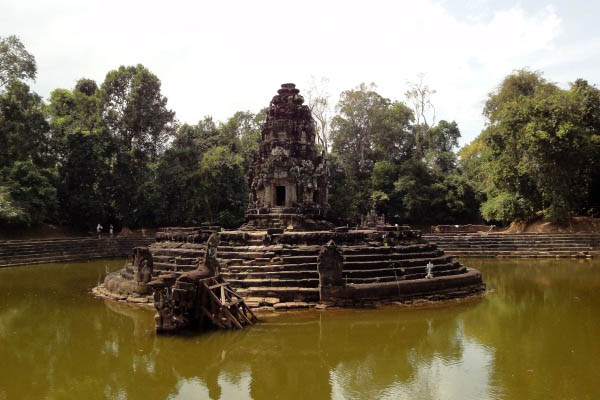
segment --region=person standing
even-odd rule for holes
[[[99,222],[97,226],[96,230],[97,228],[98,237],[100,240],[101,233],[103,228]]]
[[[113,237],[114,229],[113,224],[110,224],[109,229],[110,237]]]

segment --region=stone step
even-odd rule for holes
[[[283,287],[248,287],[246,288],[235,288],[240,295],[244,297],[265,297],[279,298],[281,302],[302,301],[319,301],[319,288]]]
[[[412,244],[414,245],[400,246],[351,246],[340,246],[341,249],[344,255],[355,255],[378,254],[388,254],[392,253],[395,254],[424,252],[437,250],[436,246],[432,244]]]
[[[224,271],[220,274],[226,279],[298,279],[319,279],[318,271],[307,271],[256,271],[246,272],[248,271],[240,272]]]
[[[247,278],[245,279],[228,279],[228,283],[237,288],[263,287],[278,288],[290,287],[311,288],[318,288],[319,284],[319,278],[313,279],[308,278],[306,279],[275,279]]]
[[[442,255],[444,253],[440,250],[435,250],[435,251],[415,253],[400,253],[378,254],[366,254],[344,255],[345,262],[351,262],[374,261],[387,261],[408,259],[417,258],[436,258]]]
[[[448,251],[446,254],[457,257],[487,257],[510,258],[588,258],[600,256],[600,251],[594,252],[590,251],[585,253],[575,252],[561,252],[557,253],[547,252],[496,252],[486,251],[482,252],[464,251]]]
[[[254,251],[238,252],[232,251],[230,252],[217,252],[218,258],[225,259],[235,258],[236,259],[253,260],[257,258],[265,258],[269,253],[273,255],[275,253],[264,251]]]
[[[502,248],[514,250],[520,248],[545,249],[558,249],[581,248],[600,248],[600,246],[580,242],[569,244],[553,244],[543,243],[536,244],[518,243],[512,244],[506,243],[492,244],[470,243],[465,243],[463,244],[454,242],[446,244],[442,243],[437,243],[437,246],[443,249],[448,248]]]
[[[44,248],[46,247],[38,248],[16,249],[7,250],[3,249],[0,253],[0,257],[13,255],[26,254],[30,254],[49,253],[67,251],[71,250],[86,249],[95,249],[99,248],[106,247],[98,244],[89,245],[85,244],[84,245],[62,246],[58,246],[50,248]]]
[[[233,265],[227,266],[227,269],[232,272],[243,272],[245,271],[258,272],[291,271],[317,271],[317,263],[301,263],[297,264],[273,264],[261,266],[259,265]]]
[[[112,254],[104,252],[101,253],[73,254],[60,256],[42,257],[38,257],[29,259],[25,259],[17,260],[13,262],[6,262],[0,263],[0,268],[16,266],[42,264],[62,262],[71,261],[79,261],[93,259],[121,257],[124,255],[116,253]]]
[[[59,246],[66,246],[74,244],[91,244],[104,243],[116,241],[124,243],[127,242],[133,243],[144,242],[148,242],[152,243],[154,240],[150,238],[144,239],[109,238],[108,237],[100,239],[95,238],[81,239],[57,240],[24,241],[0,241],[0,248],[5,249],[16,249],[37,248]]]
[[[170,263],[154,262],[153,265],[153,269],[157,270],[168,271],[189,271],[193,270],[197,268],[197,264],[178,264]]]
[[[400,280],[404,274],[408,275],[418,273],[426,273],[426,266],[414,266],[416,267],[400,268],[384,268],[376,269],[354,270],[343,270],[343,278],[361,278],[390,277],[398,277]],[[439,272],[443,271],[460,269],[461,268],[460,264],[450,263],[446,263],[444,264],[435,265],[432,269],[432,273],[435,275]]]
[[[391,261],[372,261],[350,262],[344,262],[344,270],[354,270],[377,269],[395,267],[393,268],[420,266],[424,266],[431,261],[433,265],[443,264],[451,262],[451,257],[446,255],[438,258],[421,258],[401,260]]]
[[[507,237],[538,237],[536,238],[548,237],[600,237],[600,233],[594,232],[565,233],[535,233],[531,232],[521,233],[497,233],[493,232],[487,233],[460,233],[456,232],[454,233],[427,233],[422,236],[431,237],[498,237],[502,238]]]
[[[315,255],[313,256],[284,256],[283,259],[283,263],[286,264],[310,263],[316,263],[318,257],[319,256]]]
[[[153,256],[157,255],[161,255],[175,257],[182,257],[195,258],[204,256],[204,251],[197,249],[175,248],[161,248],[159,249],[155,248],[151,248],[151,252]]]
[[[446,240],[430,239],[429,241],[432,243],[448,244],[459,243],[465,244],[466,243],[493,244],[529,244],[533,245],[538,244],[553,245],[581,243],[590,244],[596,244],[597,241],[589,239],[573,239],[569,240],[565,239],[547,240],[484,240],[472,239],[450,240]]]
[[[164,255],[153,255],[153,260],[156,264],[156,262],[179,264],[197,264],[199,259],[198,257],[180,257],[178,256],[176,257]]]
[[[578,240],[576,241],[562,241],[558,242],[548,241],[538,241],[534,242],[522,241],[477,241],[473,240],[467,241],[438,241],[432,240],[431,242],[438,245],[453,246],[522,246],[545,247],[570,246],[576,245],[589,246],[595,244],[591,242]]]

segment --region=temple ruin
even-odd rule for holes
[[[219,282],[226,282],[233,297],[221,299],[227,304],[232,304],[238,295],[245,305],[232,310],[239,313],[239,321],[252,315],[250,309],[262,311],[335,306],[360,306],[394,302],[410,303],[425,300],[435,301],[478,295],[486,290],[479,271],[461,265],[434,245],[423,240],[419,231],[406,226],[387,226],[382,219],[370,218],[363,226],[351,229],[335,226],[327,220],[328,208],[328,171],[324,154],[315,144],[315,126],[309,109],[293,83],[283,84],[271,101],[260,139],[260,151],[249,172],[250,192],[245,224],[236,230],[224,230],[217,226],[175,227],[161,230],[148,251],[138,250],[132,263],[121,270],[111,274],[94,290],[97,294],[121,300],[139,303],[155,303],[158,310],[157,325],[167,329],[190,318],[190,297],[198,293],[198,271],[212,270],[211,279],[218,276]],[[235,328],[235,322],[222,320]]]
[[[303,104],[304,100],[292,83],[283,84],[271,101],[266,120],[261,133],[258,157],[253,161],[249,174],[249,184],[250,190],[248,207],[246,213],[247,222],[243,228],[248,230],[270,228],[316,229],[329,226],[325,223],[324,218],[328,210],[328,171],[323,150],[318,151],[315,141],[315,126],[309,107]]]

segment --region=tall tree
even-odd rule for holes
[[[152,193],[149,183],[154,178],[151,163],[157,161],[176,130],[175,113],[167,108],[167,98],[162,95],[160,80],[139,63],[137,66],[121,67],[108,73],[100,89],[100,113],[104,126],[117,144],[114,154],[108,166],[112,171],[111,196],[113,200],[117,219],[125,224],[140,226],[152,211],[151,203]]]
[[[218,146],[205,153],[202,159],[198,176],[203,193],[202,208],[205,220],[214,223],[230,228],[238,226],[243,222],[248,190],[243,169],[243,158],[238,154],[231,152],[227,147]]]
[[[126,150],[134,152],[137,157],[147,157],[152,161],[163,151],[168,140],[174,133],[176,128],[175,113],[167,108],[167,98],[161,94],[161,83],[158,78],[139,63],[137,66],[122,66],[108,73],[101,87],[100,99],[101,113],[104,121],[111,134],[115,136]]]
[[[329,141],[328,137],[331,118],[331,111],[330,96],[328,89],[329,79],[323,76],[318,83],[313,76],[311,78],[307,92],[306,90],[307,102],[312,114],[312,115],[316,122],[317,143],[327,152],[329,151]]]
[[[49,127],[45,117],[45,108],[40,96],[32,92],[26,84],[18,80],[14,80],[9,83],[5,92],[0,95],[0,168],[10,166],[17,161],[24,161],[30,158],[40,167],[47,167],[53,164],[49,157],[48,138],[48,131]]]
[[[599,91],[584,81],[578,81],[568,90],[563,90],[543,78],[540,73],[526,70],[519,70],[505,78],[497,91],[491,93],[484,109],[484,114],[488,119],[488,126],[481,135],[489,152],[485,162],[481,167],[487,176],[486,201],[482,206],[482,213],[486,219],[509,221],[516,218],[529,218],[539,211],[556,222],[564,222],[588,202],[592,175],[589,165],[594,165],[598,140]]]
[[[244,170],[247,172],[253,158],[257,155],[259,146],[259,141],[262,125],[266,118],[266,107],[257,114],[247,111],[238,111],[224,123],[219,126],[220,136],[228,139],[232,151],[240,153],[244,160]],[[227,141],[221,140],[219,145],[226,145]]]
[[[37,68],[34,56],[26,50],[24,46],[18,37],[11,35],[0,39],[0,88],[5,86],[10,82],[16,80],[24,80],[26,79],[35,80],[37,71]]]
[[[375,84],[367,85],[363,83],[354,89],[342,92],[337,107],[338,114],[333,118],[331,134],[332,148],[341,158],[343,163],[357,171],[370,171],[373,163],[373,141],[375,133],[373,127],[373,123],[377,115],[388,108],[391,102],[377,93]]]

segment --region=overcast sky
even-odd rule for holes
[[[484,123],[481,113],[486,96],[512,70],[525,67],[543,71],[546,78],[563,86],[581,77],[595,84],[600,82],[600,30],[598,26],[600,1],[529,1],[523,2],[482,0],[460,1],[327,1],[323,0],[269,1],[179,1],[75,0],[53,1],[3,0],[0,4],[0,36],[16,34],[35,57],[38,65],[38,77],[32,88],[46,99],[54,88],[72,88],[79,78],[89,77],[101,84],[107,72],[120,66],[142,63],[161,79],[163,92],[181,122],[195,123],[207,114],[222,122],[239,110],[257,111],[267,105],[281,83],[294,82],[302,92],[312,77],[328,77],[332,102],[336,104],[341,91],[353,88],[362,82],[376,82],[380,94],[394,100],[403,100],[407,81],[414,81],[420,73],[425,74],[425,81],[438,92],[433,99],[439,118],[457,121],[462,132],[461,146],[479,135]]]

